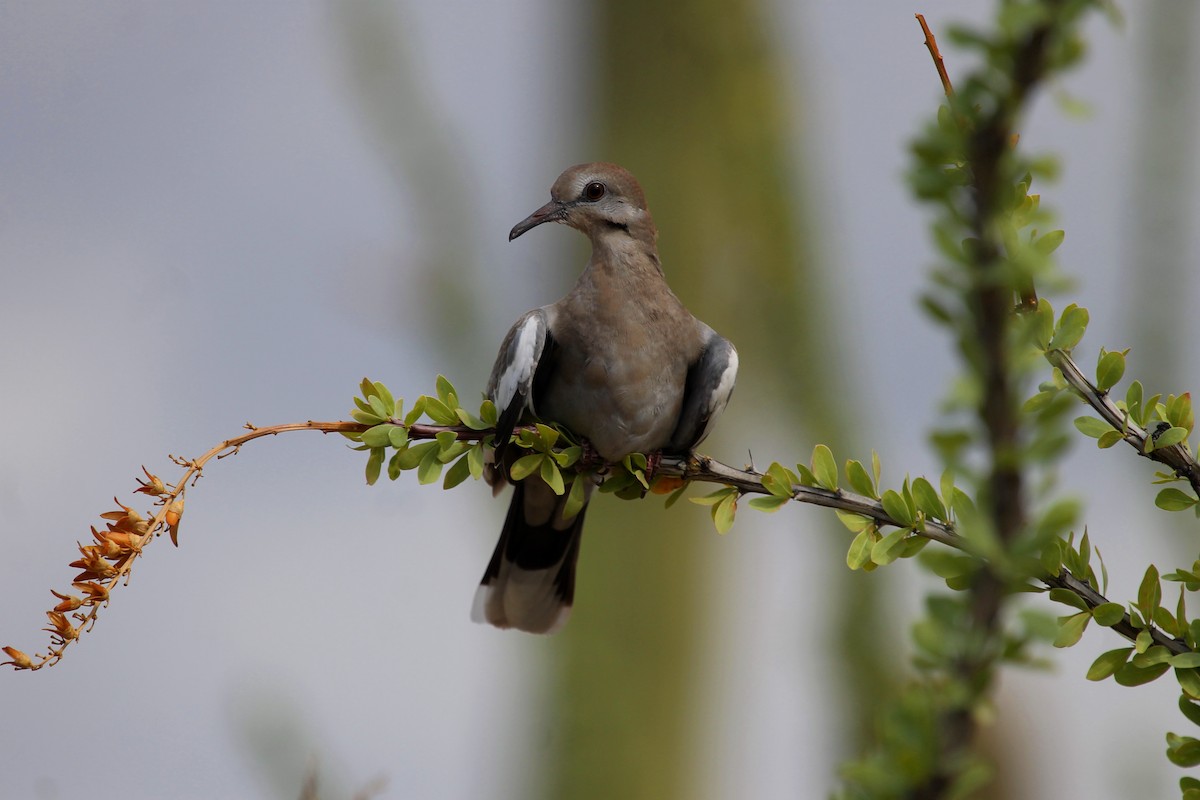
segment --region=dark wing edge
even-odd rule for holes
[[[545,374],[549,367],[549,359],[544,357],[554,346],[545,309],[535,309],[522,316],[509,331],[502,343],[488,383],[486,394],[496,405],[498,418],[494,440],[496,464],[502,463],[502,456],[509,443],[513,431],[526,411],[534,412],[537,390],[545,381]]]
[[[668,449],[672,452],[687,453],[700,444],[710,433],[717,419],[728,403],[736,381],[738,358],[735,346],[704,324],[706,336],[704,345],[698,357],[689,367],[679,419]]]

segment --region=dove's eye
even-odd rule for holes
[[[589,183],[584,187],[583,194],[584,199],[594,202],[602,198],[606,192],[606,188],[602,182],[594,181]]]

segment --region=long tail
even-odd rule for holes
[[[561,511],[566,496],[556,496],[549,486],[535,476],[515,484],[514,492],[500,538],[475,596],[471,613],[472,620],[502,628],[514,628],[533,633],[553,633],[562,627],[569,617],[574,597],[576,567],[586,506],[571,520],[563,520]]]

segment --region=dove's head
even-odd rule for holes
[[[551,188],[551,201],[514,226],[509,235],[510,241],[539,225],[548,222],[562,222],[586,234],[595,243],[613,236],[626,236],[640,241],[655,242],[656,230],[640,185],[628,171],[618,165],[600,162],[573,166],[563,172]]]

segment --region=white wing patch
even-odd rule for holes
[[[539,314],[530,314],[517,333],[511,361],[506,365],[497,382],[495,402],[498,412],[502,413],[511,403],[519,388],[529,386],[540,355],[538,351],[539,329],[545,324]],[[527,401],[532,411],[532,396]]]
[[[708,436],[719,417],[729,402],[735,384],[739,362],[736,350],[731,346],[729,350],[729,356],[725,366],[709,399],[709,405],[710,409],[706,426],[698,438],[702,440]]]

